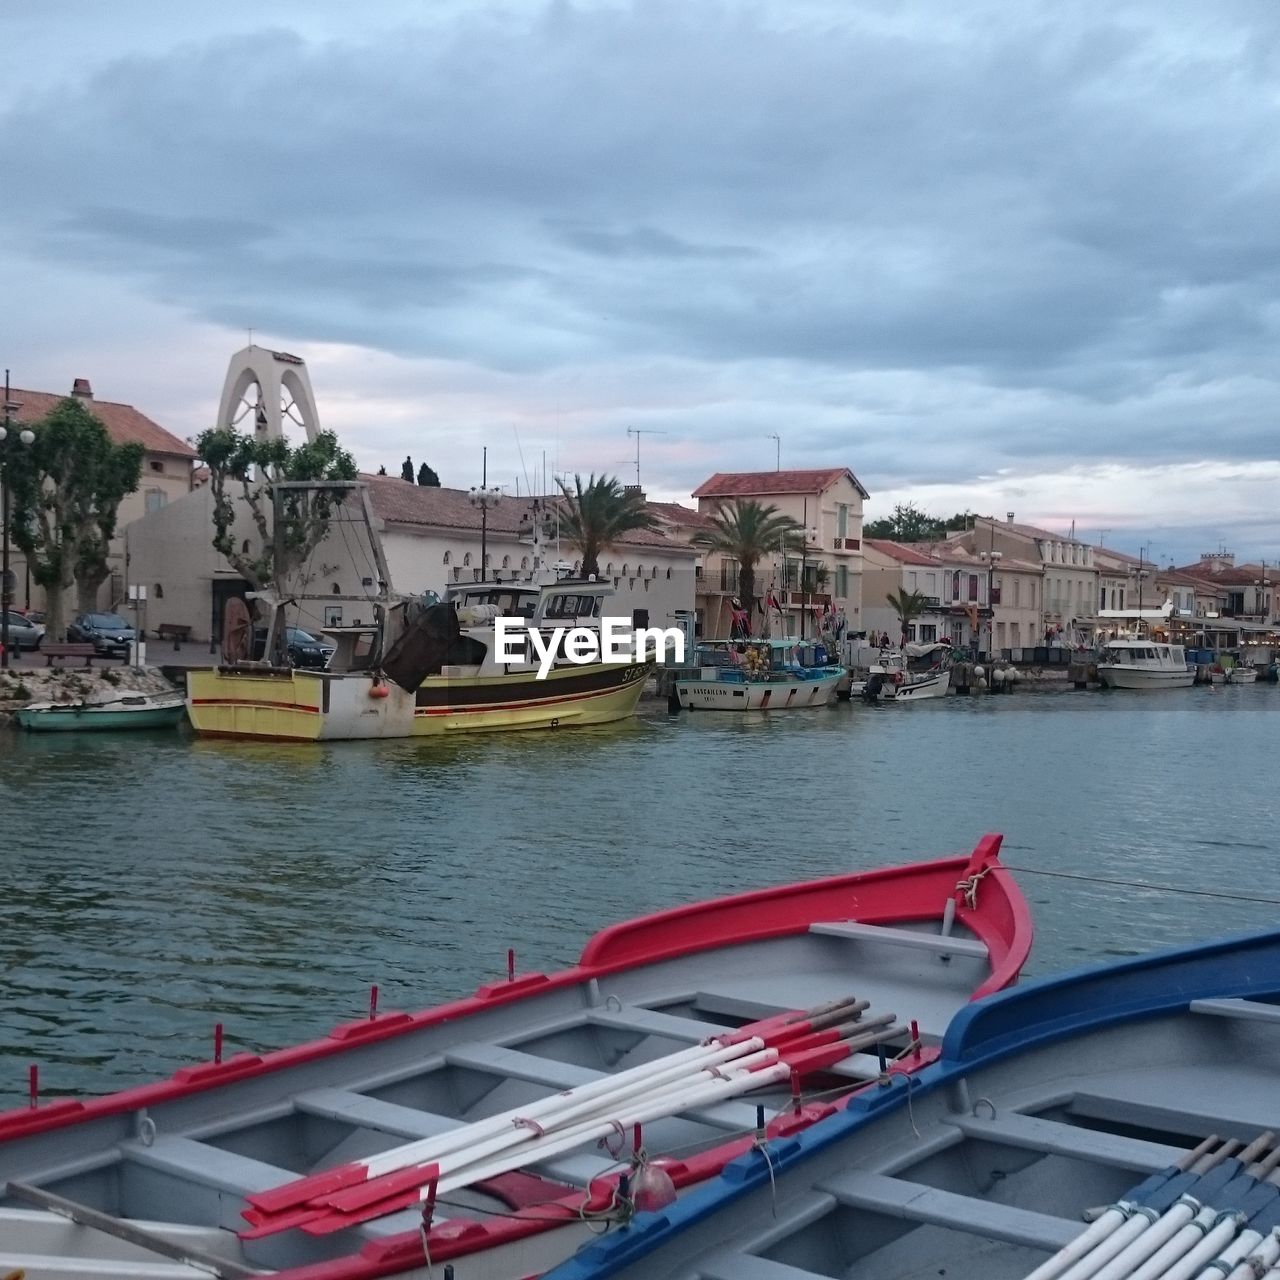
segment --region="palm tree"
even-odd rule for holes
[[[643,495],[637,490],[626,491],[617,478],[591,475],[585,485],[576,473],[572,489],[565,481],[558,481],[563,495],[560,516],[562,534],[581,552],[581,575],[586,578],[599,574],[599,555],[626,532],[656,527],[656,519],[646,510]]]
[[[799,548],[800,525],[790,517],[780,513],[776,507],[748,499],[736,499],[710,517],[711,528],[700,532],[693,540],[697,546],[732,557],[738,564],[738,595],[750,618],[755,600],[755,570],[761,560],[775,551]]]
[[[899,617],[901,629],[901,644],[906,645],[908,624],[923,612],[927,604],[928,597],[918,592],[902,589],[887,596],[887,603]]]

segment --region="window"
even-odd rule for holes
[[[159,583],[153,584],[152,594],[154,599],[161,599],[164,597],[163,586]]]
[[[147,513],[159,511],[166,505],[167,496],[163,490],[151,489],[145,493],[145,509]]]
[[[1100,610],[1106,609],[1107,593],[1105,586],[1101,589],[1100,600],[1100,604],[1099,606]]]
[[[446,550],[443,555],[442,563],[446,566],[449,566],[451,562],[451,555],[450,551]]]
[[[909,624],[907,628],[907,637],[909,642],[915,643],[917,640],[917,626],[914,624]]]
[[[920,629],[920,641],[923,643],[932,643],[937,641],[937,629],[936,624],[921,624]]]
[[[1020,580],[1016,575],[1012,582],[1012,603],[1015,608],[1020,607]]]
[[[1035,581],[1033,578],[1028,584],[1029,597],[1028,602],[1029,607],[1033,609],[1036,607],[1036,602],[1037,594]]]
[[[471,563],[471,552],[464,553],[463,562],[463,567],[470,567]]]
[[[961,580],[962,576],[961,572],[957,570],[952,575],[952,584],[951,599],[957,601],[961,599]]]
[[[510,559],[511,559],[509,555],[503,555],[501,567],[504,569],[510,568]]]
[[[150,460],[149,465],[151,472],[163,474],[164,470],[163,462],[155,460]]]
[[[849,592],[849,574],[847,566],[842,565],[837,569],[836,576],[836,591],[835,593],[838,598],[848,598]]]
[[[848,528],[848,504],[837,504],[837,525],[836,536],[842,540],[847,536]]]
[[[968,601],[975,602],[979,599],[978,590],[979,579],[977,574],[970,574],[968,578]]]

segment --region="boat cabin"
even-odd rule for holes
[[[488,582],[452,585],[446,592],[446,600],[458,609],[460,622],[466,628],[468,618],[482,624],[497,616],[526,618],[537,627],[579,626],[599,629],[605,598],[615,594],[611,584],[598,581],[576,581],[568,579],[546,584]]]
[[[1145,639],[1118,639],[1109,641],[1100,661],[1106,664],[1163,669],[1183,669],[1186,664],[1184,647]]]

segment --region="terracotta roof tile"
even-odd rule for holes
[[[650,501],[646,503],[647,509],[659,519],[675,526],[686,526],[700,528],[710,527],[712,522],[709,516],[695,509],[676,503]]]
[[[84,402],[89,411],[103,423],[111,439],[117,444],[140,443],[150,452],[195,459],[195,450],[185,442],[128,404],[85,398]],[[34,422],[46,416],[65,396],[52,393],[11,388],[10,399],[21,406],[14,413],[15,420],[25,423]]]
[[[816,494],[824,491],[846,475],[864,498],[869,496],[852,471],[844,467],[798,470],[781,470],[739,473],[716,473],[694,490],[692,496],[698,498],[764,497],[776,494]]]
[[[481,511],[471,505],[468,490],[420,486],[396,477],[361,474],[360,479],[367,484],[373,510],[379,518],[388,523],[475,532],[481,530]],[[492,533],[514,536],[518,531],[522,518],[530,513],[533,499],[504,496],[503,500],[488,511],[487,528]],[[686,541],[655,530],[634,530],[617,540],[619,545],[649,546],[679,553],[697,554]]]
[[[906,564],[940,567],[942,562],[928,554],[922,552],[909,545],[886,539],[865,538],[863,547],[869,547],[901,563]]]

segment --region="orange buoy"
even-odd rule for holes
[[[383,699],[389,697],[390,691],[387,685],[379,683],[374,683],[368,691],[368,696],[373,699]]]

